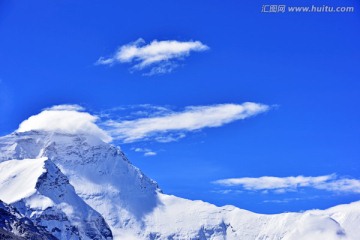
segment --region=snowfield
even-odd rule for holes
[[[316,239],[337,240],[360,240],[360,202],[337,206],[326,210],[312,210],[301,213],[286,213],[270,215],[252,213],[232,206],[219,207],[202,201],[193,201],[162,193],[156,182],[150,179],[130,163],[120,148],[104,142],[94,136],[83,134],[69,134],[40,131],[30,131],[26,132],[16,132],[0,138],[0,199],[6,203],[15,206],[22,214],[39,223],[59,239],[163,239],[262,240],[312,240]]]

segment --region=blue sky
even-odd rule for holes
[[[78,104],[94,115],[100,116],[102,127],[109,127],[109,120],[121,123],[147,117],[166,117],[188,112],[191,106],[204,106],[209,108],[223,104],[241,106],[245,101],[269,106],[266,110],[240,119],[237,115],[229,115],[228,121],[216,127],[203,126],[163,132],[124,143],[123,131],[114,142],[120,145],[133,163],[158,182],[164,192],[192,199],[200,199],[220,205],[231,204],[257,212],[269,213],[329,207],[338,204],[359,200],[360,194],[354,190],[344,191],[334,186],[344,180],[360,180],[360,111],[358,105],[360,101],[360,26],[359,3],[353,0],[309,1],[273,0],[265,1],[100,1],[0,1],[0,134],[4,135],[16,130],[21,122],[45,108],[62,104]],[[260,13],[263,4],[281,4],[297,6],[322,5],[355,7],[355,13]],[[164,59],[143,68],[135,67],[150,57],[142,52],[156,40],[162,43],[199,43],[180,53],[167,52]],[[254,183],[247,189],[243,183],[230,186],[213,182],[222,179],[250,177],[256,180],[264,176],[272,176],[288,187],[263,189]],[[121,46],[135,46],[138,52],[134,56],[115,60]],[[312,177],[329,176],[320,185],[309,178],[294,183],[285,177],[300,176]],[[158,137],[169,137],[169,132],[176,141],[160,142]],[[98,64],[101,58],[114,60],[109,64]]]

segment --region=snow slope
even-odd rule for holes
[[[74,188],[70,185],[68,180],[52,162],[45,157],[36,159],[11,160],[0,163],[0,199],[2,199],[7,203],[11,203],[25,216],[31,219],[40,225],[45,226],[47,230],[60,239],[95,239],[112,239],[111,232],[102,216],[90,207],[75,193]]]
[[[0,239],[11,239],[15,240],[20,239],[24,240],[26,239],[49,240],[55,240],[57,239],[43,228],[24,216],[20,214],[16,208],[3,202],[0,199]]]
[[[217,207],[211,204],[200,201],[192,201],[172,196],[160,194],[162,206],[158,208],[151,214],[147,216],[146,222],[148,223],[147,236],[153,236],[153,239],[169,237],[176,239],[235,239],[233,240],[246,239],[252,240],[259,239],[279,239],[288,240],[299,239],[304,240],[325,239],[329,240],[334,239],[360,239],[360,202],[353,203],[339,206],[325,210],[312,210],[301,213],[288,213],[269,215],[261,214],[257,214],[231,206]]]
[[[202,201],[192,201],[164,194],[160,190],[157,183],[147,177],[129,162],[124,154],[119,148],[104,142],[93,136],[82,134],[51,133],[42,131],[31,131],[20,133],[14,133],[0,138],[0,164],[6,164],[14,159],[25,159],[23,164],[33,161],[42,161],[55,164],[67,178],[78,196],[103,216],[116,239],[227,239],[231,240],[300,239],[341,239],[354,240],[359,239],[360,233],[358,226],[360,222],[360,202],[338,206],[324,211],[316,210],[300,213],[287,213],[271,215],[257,214],[231,206],[218,207]],[[28,186],[21,186],[21,193],[14,192],[16,198],[25,197],[28,205],[46,205],[43,199],[36,199],[30,202],[28,195],[33,194],[34,189]],[[0,193],[12,190],[4,183]],[[44,195],[55,203],[57,196]],[[72,205],[82,204],[71,201]],[[50,160],[37,160],[45,157]],[[30,157],[34,160],[25,160]]]

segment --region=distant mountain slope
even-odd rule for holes
[[[74,188],[70,185],[68,180],[52,162],[46,158],[11,160],[0,163],[0,198],[16,207],[20,213],[33,221],[38,225],[44,226],[46,229],[59,239],[112,239],[112,234],[105,221],[100,214],[95,211],[90,207],[75,193]]]
[[[16,200],[20,210],[30,216],[50,211],[45,206],[55,204],[50,215],[57,219],[50,221],[45,220],[41,223],[53,229],[55,225],[64,230],[64,224],[75,226],[80,230],[66,233],[76,237],[76,232],[83,236],[89,236],[86,230],[88,226],[101,237],[112,238],[106,226],[107,222],[116,239],[174,239],[185,240],[189,239],[266,240],[318,239],[335,240],[341,239],[354,240],[360,239],[360,202],[339,206],[322,211],[318,210],[307,211],[303,213],[288,213],[269,215],[257,214],[231,206],[220,207],[201,201],[192,201],[164,194],[160,190],[157,183],[147,177],[129,162],[123,152],[117,147],[85,134],[78,135],[33,131],[21,133],[14,133],[0,138],[0,167],[5,164],[7,169],[16,169],[16,176],[20,176],[19,165],[27,166],[22,171],[22,179],[35,173],[35,169],[45,169],[49,174],[36,174],[37,184],[30,183],[30,179],[13,183],[20,191],[10,187],[11,177],[7,177],[5,182],[0,183],[0,195],[5,197],[4,201],[12,202]],[[73,215],[63,203],[82,210]],[[93,217],[88,222],[88,215],[95,216],[96,222]],[[97,212],[101,214],[106,222],[102,221]],[[25,171],[33,168],[30,174]],[[64,223],[59,223],[60,219],[64,219]],[[7,193],[13,191],[12,197]]]
[[[34,222],[20,214],[13,206],[7,204],[0,200],[0,239],[3,240],[7,239],[10,240],[24,240],[28,239],[47,240],[56,240],[56,238],[44,229],[46,228],[34,224]]]

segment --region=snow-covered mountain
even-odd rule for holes
[[[46,158],[39,158],[35,159],[11,160],[0,163],[0,198],[16,207],[19,212],[33,221],[38,225],[47,227],[45,228],[59,239],[112,239],[111,231],[102,216],[90,207],[76,194],[74,189],[69,183],[68,179],[55,165],[55,164]]]
[[[0,239],[23,240],[28,239],[51,240],[55,240],[58,239],[44,229],[45,228],[34,223],[31,219],[27,218],[21,214],[15,207],[5,203],[0,200]]]
[[[104,142],[95,136],[84,134],[69,134],[41,131],[29,131],[27,132],[16,132],[0,138],[0,199],[6,203],[14,205],[20,213],[34,221],[60,239],[151,239],[232,239],[237,240],[274,239],[344,239],[353,240],[360,239],[360,202],[338,206],[325,210],[314,210],[301,213],[287,213],[271,215],[257,214],[231,206],[220,207],[201,201],[191,201],[162,193],[157,184],[130,163],[120,148]]]

